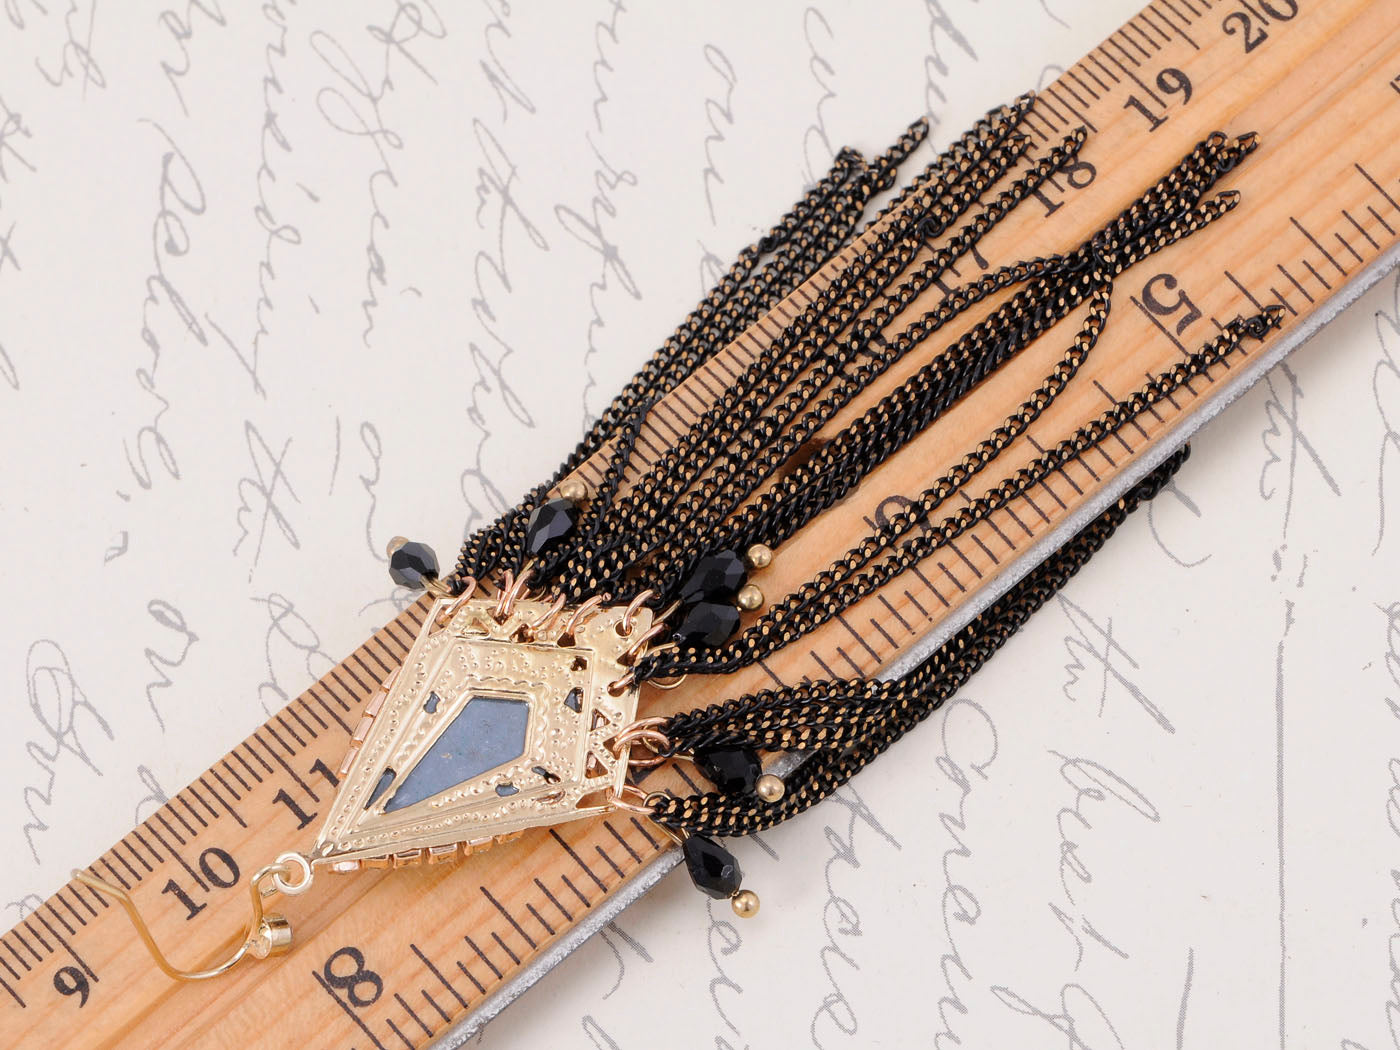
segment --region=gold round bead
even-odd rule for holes
[[[588,497],[588,491],[586,485],[578,479],[570,478],[560,483],[557,489],[560,497],[574,503],[580,503]]]
[[[395,552],[409,542],[404,536],[394,536],[388,542],[386,546],[386,555],[392,557]]]
[[[749,547],[745,554],[745,560],[750,567],[756,569],[762,569],[771,564],[774,554],[772,548],[765,544],[759,543]]]
[[[785,782],[779,777],[772,774],[763,774],[757,779],[755,787],[756,794],[765,802],[774,803],[782,799],[785,794]]]
[[[734,892],[730,899],[732,908],[735,914],[742,918],[751,918],[758,913],[760,906],[760,901],[758,896],[754,891],[745,889]]]
[[[748,612],[757,611],[764,603],[764,596],[761,590],[755,585],[751,583],[741,588],[735,598],[735,603],[739,609]]]

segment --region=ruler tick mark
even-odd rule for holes
[[[351,734],[351,727],[335,712],[321,695],[317,692],[316,697],[317,702],[325,713],[339,726],[346,735]]]
[[[557,935],[555,929],[546,921],[533,904],[526,902],[526,908],[545,930],[551,936]]]
[[[241,797],[237,791],[221,776],[216,767],[211,767],[209,772],[224,790],[227,795],[235,801],[241,801]]]
[[[1279,271],[1311,305],[1316,301],[1313,298],[1283,265],[1280,263],[1275,265]],[[1179,409],[1180,406],[1173,402],[1173,406]]]
[[[75,935],[77,931],[67,921],[50,901],[45,901],[45,905],[56,920],[71,935]],[[41,916],[40,920],[60,944],[66,945],[59,933]]]
[[[80,912],[78,912],[63,894],[63,888],[55,896],[60,900],[73,916],[80,925],[86,926],[87,922]],[[78,897],[79,902],[87,906],[85,901]]]
[[[624,873],[600,845],[595,844],[595,850],[615,873],[621,879],[625,880],[626,876]]]
[[[786,684],[776,675],[772,671],[767,665],[766,661],[762,658],[758,658],[756,662],[759,667],[777,686],[781,687]]]
[[[591,902],[575,885],[566,874],[561,874],[561,880],[580,901],[586,907],[591,907]]]
[[[503,974],[482,951],[478,945],[473,941],[469,934],[463,938],[484,964],[488,967],[498,980],[503,978]]]
[[[30,934],[44,949],[46,953],[52,954],[53,949],[35,929],[30,924],[30,917],[26,917],[21,923]],[[37,961],[42,962],[45,957],[26,943],[25,946],[34,954]],[[17,931],[15,936],[19,937]],[[22,938],[20,942],[25,943]]]
[[[201,776],[198,781],[209,793],[240,826],[246,829],[247,825],[243,818]],[[312,792],[312,799],[317,797]]]
[[[1343,216],[1350,222],[1353,227],[1375,250],[1379,250],[1380,246],[1368,232],[1359,223],[1351,214],[1347,209],[1342,209]],[[1360,261],[1359,255],[1357,260]]]
[[[877,592],[876,597],[884,606],[887,610],[905,629],[911,635],[916,633],[912,626],[897,610],[882,593]]]
[[[525,931],[510,913],[490,892],[483,884],[479,890],[486,900],[498,911],[533,950],[538,948],[537,944]]]
[[[1346,276],[1347,272],[1309,230],[1304,227],[1296,218],[1290,215],[1290,222],[1322,255],[1342,276]],[[1311,264],[1304,263],[1311,269]]]
[[[519,966],[521,962],[520,958],[504,941],[497,932],[493,931],[491,935],[498,945],[512,961],[514,965]]]
[[[431,1038],[433,1032],[428,1029],[411,1009],[399,993],[395,993],[395,998],[400,1005],[411,1019],[416,1021],[427,1037]],[[403,1043],[407,1050],[416,1050],[412,1042],[391,1018],[385,1018],[385,1022],[391,1030]]]
[[[1368,205],[1367,209],[1370,213],[1382,227],[1386,229],[1387,233],[1394,237],[1396,231],[1379,215],[1372,206]]]
[[[903,592],[906,599],[927,619],[932,619],[928,611],[912,594],[907,588]]]
[[[1344,249],[1352,255],[1357,262],[1364,262],[1363,258],[1342,236],[1340,232],[1334,232],[1334,236]]]
[[[661,850],[662,846],[645,828],[637,818],[636,816],[630,816],[630,822],[634,827],[653,849]]]
[[[835,617],[847,631],[851,636],[855,640],[870,654],[870,656],[878,661],[880,658],[878,653],[850,624],[841,613],[837,612]]]
[[[1318,272],[1307,259],[1301,260],[1303,264],[1317,281],[1327,290],[1331,292],[1331,286]]]
[[[1101,62],[1095,54],[1091,53],[1089,57],[1097,64],[1102,72],[1115,84],[1121,83],[1118,77]],[[1099,50],[1108,58],[1112,61],[1112,57],[1100,47]]]
[[[486,992],[485,988],[467,969],[461,961],[457,961],[456,964],[458,968],[463,975],[484,996]]]
[[[133,845],[130,837],[122,841],[119,845],[125,845],[127,850],[136,861],[145,869],[148,874],[153,873],[154,869]],[[133,875],[139,879],[142,878],[134,869],[131,869]],[[132,835],[138,839],[140,837],[133,831]],[[113,852],[116,853],[115,847]]]
[[[642,858],[626,841],[606,817],[602,822],[604,827],[631,857],[633,861],[639,864],[642,862]]]
[[[170,799],[163,808],[168,811],[185,829],[191,839],[195,837],[196,833],[193,827],[184,817],[175,806],[175,799]],[[172,827],[171,834],[179,841],[180,845],[184,845],[186,840],[183,837],[176,835]]]
[[[1274,286],[1270,286],[1269,290],[1281,306],[1282,305],[1292,316],[1297,317],[1297,312]],[[1157,418],[1160,420],[1160,416]]]
[[[554,839],[591,879],[601,892],[607,893],[607,886],[592,870],[566,841],[561,837],[555,828],[548,829],[550,836]]]
[[[416,944],[410,942],[410,948],[425,966],[443,985],[445,989],[455,997],[463,1009],[467,1009],[469,1004],[454,988],[439,969],[422,951]],[[444,1015],[444,1021],[449,1019]]]
[[[861,665],[854,661],[844,649],[839,645],[835,647],[836,653],[849,664],[857,676],[863,675]]]
[[[821,667],[827,678],[837,678],[839,677],[814,650],[809,650],[809,654],[814,661]]]
[[[11,944],[7,936],[2,940],[5,946],[20,964],[26,972],[30,972],[32,967]]]
[[[389,1050],[371,1031],[349,1005],[342,1000],[319,972],[311,970],[312,976],[329,996],[374,1045],[379,1050]]]
[[[124,889],[130,891],[133,883],[128,883],[105,857],[100,859],[109,872]],[[126,868],[135,883],[139,883],[140,880],[136,873],[118,852],[117,853],[115,845],[108,853],[121,863],[122,867]]]
[[[206,828],[209,826],[207,820],[191,805],[186,796],[187,789],[176,796],[176,798],[189,812],[200,825],[201,827]]]
[[[1085,75],[1093,80],[1094,82],[1102,92],[1107,93],[1110,89],[1108,85],[1098,77],[1099,76],[1082,61],[1075,68],[1082,69]],[[1087,85],[1083,84],[1085,88],[1093,97],[1097,101],[1102,96]]]
[[[892,648],[897,650],[899,648],[898,644],[885,628],[873,616],[869,620],[872,627],[890,644]]]
[[[565,920],[571,923],[574,921],[571,913],[566,909],[562,905],[539,878],[535,877],[533,880],[536,886],[562,915],[564,916]]]
[[[450,1017],[432,997],[426,989],[419,989],[425,1000],[442,1019],[444,1023],[450,1022]]]

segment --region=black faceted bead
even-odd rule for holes
[[[572,502],[562,498],[555,498],[547,501],[535,509],[528,518],[525,545],[529,555],[538,555],[549,546],[565,536],[574,528],[578,518],[578,507]]]
[[[419,590],[425,586],[426,578],[437,576],[439,567],[436,555],[432,548],[421,542],[410,541],[405,543],[392,552],[389,557],[389,574],[395,583]]]
[[[721,899],[730,897],[741,888],[742,873],[736,858],[711,838],[702,834],[691,833],[685,837],[683,844],[684,859],[689,873],[696,887],[713,898]]]
[[[702,601],[686,608],[679,622],[673,631],[672,637],[682,645],[713,647],[721,645],[735,633],[740,623],[740,613],[736,606],[723,602]]]
[[[742,559],[734,550],[725,549],[701,558],[677,596],[682,602],[687,604],[710,599],[723,598],[732,598],[745,583],[747,578],[746,568]]]
[[[705,750],[695,754],[695,762],[702,773],[722,792],[730,794],[754,792],[758,778],[763,772],[756,750],[746,746],[720,747]]]

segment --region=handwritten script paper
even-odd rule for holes
[[[1135,2],[667,3],[452,3],[0,0],[0,580],[3,584],[0,899],[14,920],[402,607],[384,572],[384,543],[397,532],[432,541],[442,555],[546,472],[728,261],[849,144],[874,153],[923,113],[941,145],[989,106],[1048,80],[1136,9]],[[1205,430],[1177,483],[1144,512],[946,708],[819,810],[738,849],[763,914],[744,923],[673,875],[484,1030],[481,1045],[601,1047],[697,1046],[1389,1047],[1400,1039],[1400,530],[1400,283],[1391,276]]]

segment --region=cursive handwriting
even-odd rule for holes
[[[1371,383],[1373,402],[1382,430],[1379,446],[1376,473],[1377,511],[1377,534],[1373,554],[1379,552],[1386,531],[1388,482],[1395,481],[1396,455],[1400,455],[1400,365],[1393,348],[1400,339],[1400,275],[1392,282],[1390,311],[1380,310],[1375,314],[1375,325],[1380,357],[1372,372]]]
[[[936,1050],[948,1045],[961,1046],[963,1041],[954,1029],[955,1015],[964,1016],[969,1012],[961,993],[974,979],[960,953],[954,926],[975,926],[982,915],[982,904],[973,889],[962,881],[963,876],[954,870],[954,860],[968,861],[974,853],[964,838],[968,830],[967,803],[978,782],[989,779],[986,772],[998,755],[998,741],[995,723],[980,704],[961,697],[947,705],[941,727],[941,751],[933,760],[940,774],[957,790],[955,805],[941,809],[937,819],[954,843],[942,853],[940,868],[943,880],[941,907],[945,948],[937,963],[944,987],[936,1004],[941,1027],[932,1042]]]
[[[60,86],[81,71],[82,80],[80,93],[85,99],[90,82],[100,89],[106,88],[106,80],[92,53],[92,42],[96,12],[96,0],[91,0],[88,6],[85,31],[81,43],[78,38],[78,30],[74,23],[74,16],[81,14],[76,0],[71,0],[63,16],[66,37],[61,48],[58,67],[53,73],[45,69],[38,58],[34,64],[44,79],[54,86]]]
[[[401,59],[436,85],[420,55],[409,46],[420,39],[441,40],[447,35],[443,22],[428,0],[399,0],[387,26],[368,25],[365,32],[378,47],[376,73],[367,73],[340,43],[323,30],[315,30],[310,37],[310,45],[336,82],[317,91],[317,110],[333,130],[368,141],[380,165],[368,178],[367,185],[371,210],[365,254],[364,296],[359,303],[366,324],[360,335],[365,346],[369,346],[379,300],[378,291],[387,285],[388,263],[379,244],[378,234],[390,226],[380,195],[400,185],[390,155],[404,150],[403,136],[386,125],[384,109],[387,96],[398,89],[393,74]]]
[[[1063,695],[1073,702],[1079,701],[1078,687],[1091,681],[1087,676],[1091,665],[1097,672],[1098,714],[1103,716],[1110,690],[1110,684],[1114,684],[1142,708],[1156,724],[1169,733],[1175,733],[1175,728],[1165,715],[1130,677],[1123,665],[1133,672],[1139,670],[1139,664],[1113,636],[1113,623],[1110,617],[1102,626],[1079,606],[1062,594],[1056,597],[1060,607],[1070,622],[1074,634],[1065,636],[1064,645],[1071,661],[1063,666],[1068,679],[1062,688]]]
[[[951,79],[951,68],[944,57],[943,46],[945,41],[975,62],[978,57],[969,40],[959,29],[940,0],[924,0],[928,19],[928,51],[923,60],[925,77],[924,96],[925,115],[928,120],[931,133],[935,137],[942,122],[941,109],[949,100],[945,86]]]
[[[639,958],[648,963],[653,962],[653,957],[639,941],[630,935],[614,922],[610,922],[606,929],[599,931],[598,936],[613,954],[616,966],[616,973],[613,985],[600,997],[607,1000],[620,988],[626,972],[626,965],[621,951],[614,941],[614,936],[632,950]]]
[[[826,895],[820,915],[826,942],[818,953],[829,988],[811,1019],[809,1034],[814,1047],[823,1048],[830,1034],[855,1035],[859,1028],[859,1020],[844,990],[836,967],[858,972],[861,968],[859,962],[844,943],[862,936],[860,915],[853,902],[838,892],[834,881],[841,868],[860,869],[861,862],[856,843],[856,830],[862,825],[896,850],[901,848],[899,842],[887,831],[857,792],[848,784],[827,799],[826,807],[845,809],[845,826],[839,829],[835,821],[830,821],[823,827],[829,854],[822,868]]]
[[[819,173],[830,166],[836,155],[836,150],[831,141],[825,110],[827,103],[836,98],[836,91],[832,85],[835,78],[835,68],[821,49],[834,42],[834,35],[825,16],[817,6],[809,6],[803,11],[802,30],[808,53],[808,72],[820,91],[813,121],[805,130],[802,139],[803,177],[808,185],[816,184]],[[822,44],[818,44],[818,36],[823,38]]]
[[[9,108],[4,99],[0,96],[0,186],[11,185],[12,175],[22,169],[31,174],[37,169],[27,158],[22,148],[32,137],[32,133],[19,112]],[[13,245],[16,222],[7,220],[5,206],[8,194],[0,194],[0,280],[4,280],[7,270],[19,271],[21,267]],[[5,339],[0,334],[0,378],[17,391],[20,385],[18,373],[5,345]]]
[[[513,75],[505,66],[496,50],[496,44],[500,38],[510,39],[513,35],[507,23],[512,12],[509,0],[484,0],[484,6],[494,15],[494,20],[488,23],[483,31],[485,58],[479,63],[488,85],[495,94],[501,106],[501,118],[503,122],[508,118],[511,104],[518,106],[523,112],[534,114],[535,106]]]
[[[1164,498],[1170,496],[1198,520],[1202,517],[1199,506],[1180,487],[1174,478],[1166,484],[1154,499],[1147,501],[1146,512],[1149,530],[1154,540],[1165,555],[1182,568],[1193,568],[1209,560],[1213,554],[1207,552],[1194,559],[1189,559],[1175,550],[1164,538],[1157,519],[1158,510],[1167,505]]]
[[[80,24],[85,22],[80,43],[79,36],[79,25],[75,25],[75,16],[82,16],[76,0],[69,0],[68,7],[63,13],[63,25],[64,37],[56,66],[48,70],[39,58],[35,58],[35,65],[42,78],[52,86],[61,87],[65,82],[81,73],[82,77],[81,95],[85,98],[89,82],[101,89],[106,87],[106,81],[99,66],[92,55],[92,40],[96,11],[96,0],[89,3],[85,19],[79,19]]]
[[[703,149],[706,165],[702,172],[702,182],[706,202],[712,224],[717,221],[712,192],[712,184],[724,185],[724,179],[718,170],[712,148],[726,141],[725,129],[734,125],[733,97],[738,78],[728,57],[715,45],[706,43],[702,49],[706,63],[719,77],[721,86],[718,93],[706,97],[704,107],[710,131],[703,140]]]
[[[206,314],[206,319],[248,374],[256,394],[266,395],[258,372],[264,339],[270,335],[268,315],[276,310],[269,285],[278,278],[273,256],[276,246],[296,247],[302,244],[302,234],[297,226],[280,218],[286,211],[270,202],[279,180],[272,162],[273,151],[291,155],[293,147],[282,126],[278,108],[285,91],[278,72],[278,61],[287,59],[287,19],[278,3],[270,0],[262,5],[263,18],[273,27],[273,40],[264,46],[265,71],[262,80],[263,119],[259,133],[259,164],[255,174],[257,202],[252,209],[253,218],[265,234],[262,254],[257,267],[258,296],[253,307],[255,330],[246,355],[228,334]],[[285,0],[291,6],[297,0]]]
[[[616,168],[607,160],[589,134],[585,138],[597,163],[593,173],[595,190],[583,214],[564,204],[555,206],[555,215],[564,231],[599,257],[599,274],[588,284],[588,298],[592,313],[587,323],[583,359],[588,376],[581,395],[587,409],[589,392],[597,385],[591,366],[593,360],[600,352],[599,333],[607,327],[601,303],[615,282],[629,297],[640,300],[642,296],[618,245],[611,239],[606,229],[606,221],[617,216],[617,207],[612,194],[621,186],[636,186],[638,180],[633,172]]]
[[[1060,1033],[1064,1040],[1055,1044],[1068,1050],[1124,1050],[1124,1045],[1102,1007],[1086,989],[1077,983],[1065,983],[1058,992],[1058,1012],[1035,1006],[1028,1000],[1005,986],[997,985],[991,988],[991,993],[1016,1013],[1040,1019]]]
[[[135,808],[133,819],[133,824],[140,824],[162,806],[169,802],[169,795],[157,780],[153,772],[146,765],[138,765],[137,778],[146,790],[146,794],[139,800]]]
[[[252,601],[263,606],[268,614],[268,626],[264,636],[264,655],[268,676],[258,687],[258,694],[266,711],[270,714],[286,705],[294,694],[288,688],[303,688],[318,679],[337,664],[322,648],[319,636],[311,625],[296,609],[292,601],[280,593],[272,592],[263,597],[253,597]],[[294,681],[290,681],[276,669],[286,658],[294,661]]]
[[[160,66],[177,99],[183,114],[190,115],[179,82],[191,71],[191,59],[188,44],[195,34],[195,12],[217,27],[225,28],[228,24],[217,0],[186,0],[183,14],[172,8],[164,10],[157,16],[157,22],[168,34],[178,48],[181,61],[177,66],[166,59],[162,59]]]
[[[368,507],[365,518],[365,540],[372,556],[382,561],[387,560],[387,555],[374,543],[373,532],[373,517],[377,505],[376,488],[381,476],[382,442],[376,426],[369,422],[362,422],[359,429],[360,440],[369,457],[370,463],[369,471],[358,475],[360,483],[368,498]]]
[[[275,453],[251,421],[244,421],[245,445],[252,463],[252,474],[238,479],[236,491],[239,502],[235,520],[240,533],[231,550],[235,556],[256,528],[256,537],[249,573],[250,582],[261,557],[269,524],[273,524],[293,549],[300,549],[299,540],[279,500],[279,485],[294,502],[300,502],[286,476],[284,464],[291,442],[290,437],[283,443],[280,452]]]
[[[88,752],[87,734],[96,730],[112,741],[114,735],[109,724],[77,684],[67,656],[56,642],[42,638],[29,647],[26,662],[26,683],[29,708],[38,723],[40,736],[25,742],[25,752],[38,768],[40,780],[23,788],[22,797],[29,818],[22,829],[34,861],[39,862],[40,856],[35,836],[50,828],[41,814],[52,804],[60,767],[66,754],[100,777],[101,771]]]
[[[1334,495],[1340,496],[1340,488],[1314,447],[1302,430],[1299,418],[1299,404],[1303,394],[1294,371],[1284,361],[1264,377],[1269,394],[1263,407],[1268,424],[1260,437],[1268,457],[1260,470],[1259,493],[1266,502],[1272,500],[1280,491],[1276,468],[1283,473],[1284,506],[1281,534],[1286,538],[1294,501],[1300,455],[1312,464]]]
[[[143,654],[148,664],[158,677],[146,685],[145,694],[149,705],[162,731],[166,728],[164,719],[156,700],[156,691],[170,688],[173,682],[166,671],[183,665],[192,647],[198,640],[198,636],[188,627],[183,613],[166,600],[154,599],[147,604],[147,613],[158,626],[171,632],[176,636],[178,651],[169,655],[151,647],[145,648]]]
[[[161,176],[157,192],[158,209],[151,229],[153,271],[145,280],[146,295],[141,304],[141,338],[150,355],[148,363],[135,371],[138,387],[158,405],[151,420],[139,428],[132,439],[123,438],[123,447],[129,469],[139,488],[150,490],[154,483],[154,468],[160,466],[173,481],[181,478],[176,456],[160,426],[171,405],[158,388],[158,372],[165,346],[154,328],[153,315],[163,302],[172,309],[184,328],[202,346],[208,346],[208,338],[182,293],[175,287],[168,270],[171,263],[189,254],[192,240],[185,219],[204,215],[207,205],[204,190],[191,164],[165,129],[151,121],[142,121],[159,133],[166,147],[160,162]],[[123,492],[117,492],[123,499],[130,498]]]

